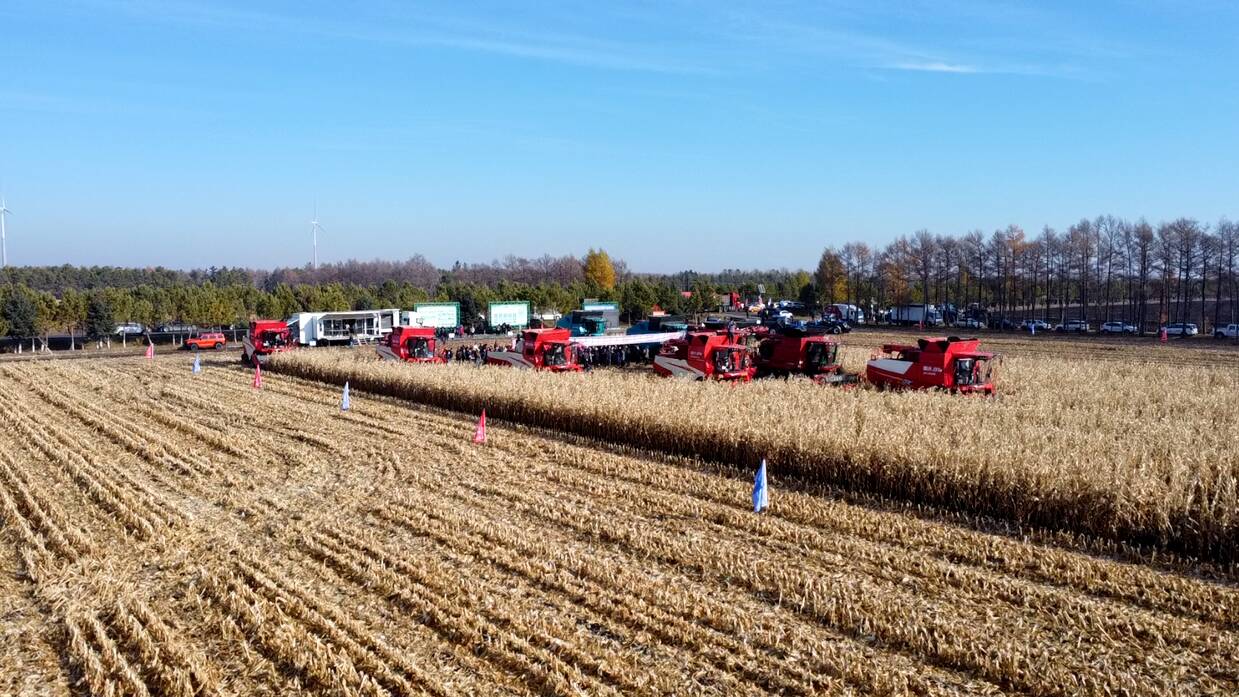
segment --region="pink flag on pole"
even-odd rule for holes
[[[485,410],[483,410],[475,430],[473,441],[475,443],[481,444],[486,442],[486,415]]]
[[[145,358],[150,359],[154,359],[154,347],[153,343],[148,343],[145,353]]]
[[[253,382],[253,389],[262,389],[262,381],[261,364],[255,362],[255,372]]]

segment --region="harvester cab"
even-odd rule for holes
[[[708,379],[750,381],[756,370],[752,362],[748,348],[741,344],[730,342],[725,334],[708,331],[688,332],[685,337],[672,339],[666,342],[654,360],[654,369],[656,373],[665,377],[680,377],[701,380]]]
[[[606,334],[607,324],[604,312],[597,310],[574,310],[560,318],[555,326],[570,330],[571,336],[601,336]]]
[[[385,360],[397,360],[418,363],[443,363],[445,359],[437,354],[435,332],[433,327],[424,327],[396,326],[376,346],[377,354]]]
[[[242,362],[252,365],[265,362],[270,354],[290,350],[296,346],[293,340],[292,333],[287,322],[276,320],[255,320],[250,322],[249,329],[242,342],[243,346]]]
[[[866,380],[880,388],[885,387],[911,389],[945,389],[953,392],[994,394],[994,367],[1000,355],[979,351],[979,340],[954,337],[919,338],[916,345],[887,344],[882,346],[882,355],[868,362],[866,369]]]
[[[838,361],[839,345],[835,339],[826,336],[825,330],[813,330],[788,327],[770,333],[760,340],[756,350],[757,376],[775,376],[804,375],[815,379],[825,376],[840,375],[842,371]]]
[[[528,329],[522,332],[514,348],[488,352],[487,357],[487,364],[557,372],[578,371],[583,370],[577,358],[576,346],[572,341],[571,330],[565,328]]]

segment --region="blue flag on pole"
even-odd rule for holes
[[[192,373],[197,374],[201,372],[200,358],[199,355],[195,354],[194,362],[192,368]]]
[[[342,411],[348,411],[350,407],[349,383],[346,381],[345,385],[343,389],[343,396],[341,406]]]
[[[767,480],[766,461],[763,459],[755,478],[752,499],[754,508],[754,512],[759,512],[769,507],[769,498]]]

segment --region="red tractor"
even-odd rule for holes
[[[708,379],[750,381],[756,372],[747,347],[729,340],[726,332],[697,331],[687,333],[685,337],[672,339],[664,343],[659,353],[654,359],[654,369],[656,373],[665,377],[681,377],[702,380]]]
[[[487,355],[487,364],[558,372],[581,371],[582,368],[577,359],[576,351],[577,347],[572,341],[571,330],[564,328],[545,328],[543,329],[527,329],[522,332],[514,348],[507,350],[490,351]]]
[[[419,327],[397,326],[388,334],[383,337],[376,347],[377,354],[384,360],[396,360],[417,363],[444,363],[445,359],[436,353],[436,342],[434,327]]]
[[[856,375],[845,375],[838,360],[839,346],[837,341],[824,335],[825,331],[812,332],[800,329],[787,328],[768,334],[758,342],[756,353],[756,373],[758,377],[770,376],[785,377],[792,375],[804,375],[821,384],[830,384],[856,382]]]
[[[256,320],[250,322],[249,330],[242,340],[243,346],[242,362],[252,365],[265,362],[270,354],[290,350],[296,346],[287,322],[276,320]]]
[[[882,354],[867,363],[866,380],[878,388],[920,389],[938,388],[954,392],[994,394],[993,371],[998,354],[979,351],[979,340],[954,337],[919,338],[916,345],[887,344],[882,346]]]

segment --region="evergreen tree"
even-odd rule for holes
[[[7,335],[15,337],[26,337],[35,336],[37,331],[38,314],[35,295],[25,286],[10,287],[3,305],[3,316],[7,326]]]
[[[85,321],[85,330],[88,337],[94,339],[105,337],[111,334],[115,328],[112,309],[106,297],[100,293],[93,293],[90,298],[87,305]]]

